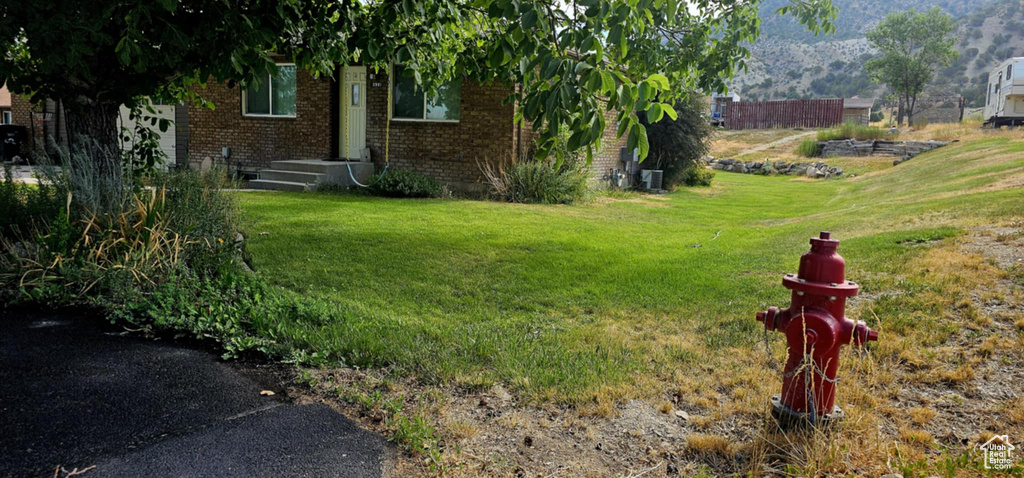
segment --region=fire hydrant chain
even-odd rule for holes
[[[765,349],[771,368],[778,370],[779,366],[771,352],[768,331],[779,331],[786,335],[788,346],[788,357],[782,373],[783,381],[782,394],[772,398],[773,413],[783,424],[828,422],[842,417],[843,412],[835,403],[837,384],[844,378],[858,371],[860,364],[842,377],[838,376],[840,353],[843,346],[851,344],[859,348],[868,342],[877,340],[878,334],[867,327],[864,322],[848,319],[845,315],[846,298],[856,296],[860,288],[855,282],[845,280],[845,260],[836,252],[840,241],[832,239],[830,233],[823,231],[819,237],[811,239],[811,250],[801,257],[798,274],[787,274],[783,279],[783,285],[792,291],[791,307],[784,309],[771,307],[766,311],[757,313],[757,319],[765,326],[764,337]]]
[[[769,329],[765,328],[763,334],[764,343],[765,349],[766,354],[768,358],[770,367],[777,373],[783,373],[782,369],[776,360],[772,352],[770,345],[768,330]]]

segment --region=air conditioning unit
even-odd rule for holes
[[[641,181],[645,189],[650,190],[661,190],[663,183],[663,170],[641,170]]]

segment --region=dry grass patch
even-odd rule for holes
[[[715,135],[711,154],[715,157],[724,158],[736,156],[747,150],[789,137],[807,132],[806,130],[788,129],[767,129],[761,130],[723,131]]]
[[[1002,413],[1003,415],[1009,423],[1017,425],[1024,425],[1024,397],[1019,397],[1006,402],[1003,406]]]
[[[905,428],[900,431],[900,437],[905,443],[924,446],[931,446],[934,442],[933,436],[927,431]]]
[[[468,419],[450,416],[447,416],[443,421],[443,428],[449,436],[458,441],[462,441],[476,436],[479,432],[480,428],[478,424]]]
[[[908,415],[912,422],[919,426],[925,425],[936,416],[937,412],[932,409],[923,407],[914,407],[907,411]]]
[[[698,434],[694,434],[687,437],[687,451],[694,454],[706,456],[712,456],[727,457],[730,455],[731,443],[728,438],[716,435]]]

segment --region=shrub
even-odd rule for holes
[[[870,121],[873,122],[880,122],[884,120],[885,116],[883,112],[881,111],[872,111],[870,115]]]
[[[561,204],[573,204],[586,198],[588,191],[587,181],[588,176],[580,158],[574,155],[570,155],[560,164],[552,158],[543,159],[526,158],[494,167],[489,164],[483,165],[482,170],[494,196],[504,201],[522,203]]]
[[[210,274],[227,267],[238,259],[236,237],[240,228],[238,217],[239,211],[234,197],[222,191],[233,185],[224,169],[215,168],[205,173],[189,170],[178,170],[166,173],[155,173],[150,182],[150,188],[161,191],[164,196],[164,216],[169,230],[177,232],[189,238],[183,245],[182,256],[191,269]]]
[[[891,139],[897,135],[878,127],[864,126],[856,123],[848,122],[831,129],[820,130],[817,134],[817,141],[827,141],[853,139],[861,141]]]
[[[797,155],[810,158],[819,157],[821,153],[821,149],[818,141],[808,139],[803,141],[802,141],[795,151]]]
[[[429,177],[417,172],[398,170],[389,170],[368,189],[373,194],[386,197],[403,198],[420,198],[439,197],[443,191],[441,183]]]
[[[650,146],[648,158],[643,163],[644,169],[659,169],[665,171],[663,185],[667,189],[673,189],[681,185],[690,185],[686,181],[694,181],[695,176],[701,178],[696,184],[701,184],[705,179],[709,181],[714,176],[704,172],[697,160],[709,154],[714,130],[705,117],[705,104],[701,97],[695,93],[691,93],[686,100],[678,101],[674,108],[677,113],[677,119],[673,120],[666,116],[656,123],[649,122],[645,114],[640,114],[641,123],[646,127]]]
[[[689,187],[706,186],[710,186],[715,174],[714,170],[706,167],[701,163],[695,163],[681,169],[677,169],[673,170],[674,177],[666,176],[667,180],[672,184],[679,185],[684,185]]]

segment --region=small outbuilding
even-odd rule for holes
[[[711,95],[710,119],[713,126],[723,126],[725,122],[725,116],[726,110],[729,104],[741,102],[740,96],[735,93],[715,93]]]
[[[875,100],[872,98],[861,98],[855,97],[844,99],[843,108],[843,122],[848,124],[848,122],[866,126],[870,124],[870,117]]]

